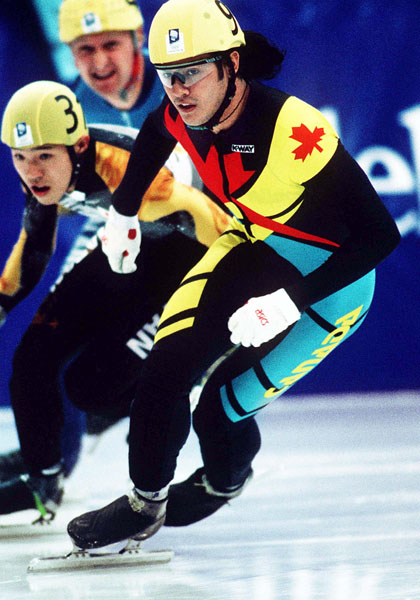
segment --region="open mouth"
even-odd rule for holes
[[[179,103],[177,106],[178,109],[183,112],[190,112],[196,108],[196,106],[195,104],[185,103]]]
[[[106,81],[108,80],[115,75],[116,71],[114,70],[110,71],[110,72],[103,75],[96,73],[92,73],[92,78],[98,81]]]
[[[48,193],[50,189],[50,187],[48,186],[35,186],[35,185],[31,187],[32,192],[36,195],[38,196],[42,196]]]

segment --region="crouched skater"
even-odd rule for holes
[[[77,260],[65,265],[64,271],[37,311],[14,353],[10,392],[20,447],[19,451],[0,457],[0,514],[36,508],[44,518],[54,515],[63,498],[65,472],[62,459],[61,436],[63,425],[63,384],[66,395],[80,409],[104,416],[127,415],[144,360],[150,350],[159,317],[167,300],[182,278],[226,227],[229,221],[228,215],[217,207],[199,190],[181,181],[191,181],[193,171],[190,159],[182,149],[175,150],[150,184],[139,214],[131,218],[123,258],[125,275],[112,272],[97,240],[97,232],[109,213],[111,195],[121,181],[132,151],[136,131],[125,127],[86,126],[83,111],[75,95],[67,86],[51,81],[36,81],[18,90],[10,100],[3,114],[1,140],[11,148],[12,161],[22,184],[25,200],[21,232],[3,270],[0,280],[0,313],[4,321],[10,311],[31,292],[40,280],[54,251],[58,220],[76,212],[89,217],[90,239],[80,238]],[[140,349],[133,343],[139,331],[150,337]],[[139,218],[142,222],[141,229],[143,252],[137,259],[133,248],[140,243]],[[122,217],[116,224],[117,232],[123,232],[127,218]]]
[[[392,218],[356,161],[347,153],[332,126],[319,111],[294,96],[258,82],[274,75],[280,68],[284,55],[257,32],[243,32],[231,11],[218,0],[170,0],[162,5],[152,22],[149,38],[150,57],[162,82],[167,96],[142,126],[124,178],[113,196],[113,210],[105,228],[109,243],[103,247],[112,268],[117,270],[125,249],[125,238],[145,191],[178,141],[187,150],[212,197],[232,211],[232,223],[184,278],[163,311],[152,350],[142,370],[131,411],[129,461],[133,489],[105,507],[74,518],[68,525],[68,533],[79,548],[96,548],[133,538],[143,539],[155,533],[165,521],[166,503],[172,524],[188,511],[189,496],[199,519],[217,509],[211,498],[226,499],[239,492],[251,475],[251,462],[260,445],[253,415],[286,390],[358,329],[367,315],[374,292],[375,268],[397,246],[400,236]],[[200,399],[196,421],[205,467],[182,484],[184,505],[173,506],[173,479],[178,455],[190,431],[189,391],[193,383],[221,357],[232,351],[232,362],[220,363],[222,377]],[[248,353],[263,369],[248,365],[235,363],[236,352]],[[128,223],[117,232],[116,222]],[[193,492],[200,485],[202,494]]]

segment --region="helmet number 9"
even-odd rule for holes
[[[236,35],[237,34],[239,30],[237,22],[234,16],[228,8],[219,0],[215,0],[215,2],[217,6],[225,17],[232,20],[234,25],[233,29],[232,30],[232,35]]]
[[[72,125],[66,129],[67,134],[71,134],[77,129],[78,125],[78,118],[76,114],[73,109],[73,104],[69,97],[65,95],[59,95],[55,97],[55,99],[58,103],[61,99],[67,102],[67,107],[64,111],[65,115],[69,115],[72,117],[73,121]]]

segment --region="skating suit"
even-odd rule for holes
[[[183,182],[192,179],[192,164],[182,149],[174,151],[147,191],[139,215],[142,233],[142,252],[137,261],[137,271],[128,275],[119,275],[112,272],[97,240],[97,228],[104,224],[112,193],[123,177],[134,139],[127,128],[90,127],[90,145],[82,160],[75,191],[62,198],[59,206],[44,206],[28,193],[24,210],[22,230],[0,278],[0,303],[8,312],[34,289],[46,267],[54,250],[57,226],[74,213],[85,215],[87,220],[68,257],[57,281],[39,308],[15,351],[10,386],[10,392],[22,453],[28,466],[35,471],[56,463],[61,457],[61,432],[64,420],[62,384],[68,397],[78,408],[115,417],[127,414],[142,365],[152,346],[158,320],[165,304],[183,276],[203,255],[208,247],[228,225],[229,217],[201,192]],[[67,427],[70,437],[75,438],[75,428]],[[70,417],[66,406],[66,423]]]
[[[297,98],[258,83],[251,83],[246,108],[232,127],[217,134],[204,130],[188,128],[167,99],[148,117],[136,143],[132,158],[133,164],[145,164],[153,173],[176,142],[180,143],[191,157],[204,183],[216,202],[228,208],[234,217],[232,225],[211,247],[205,256],[187,275],[165,308],[155,340],[156,348],[167,346],[168,339],[190,331],[191,341],[201,336],[209,350],[201,365],[211,358],[211,348],[231,352],[225,341],[228,316],[251,297],[262,295],[284,288],[302,313],[302,317],[292,329],[259,349],[241,349],[240,357],[225,374],[226,383],[219,388],[223,405],[230,420],[236,421],[252,415],[308,373],[359,327],[366,315],[373,297],[375,275],[374,268],[398,243],[399,235],[393,220],[363,172],[345,150],[333,128],[319,111]],[[148,181],[129,171],[114,200],[115,207],[125,214],[134,214],[136,204],[130,190],[144,191]]]
[[[43,206],[27,191],[20,236],[7,261],[0,279],[0,305],[9,311],[33,289],[40,279],[55,249],[58,218],[78,214],[91,218],[88,235],[92,236],[92,228],[97,229],[105,222],[112,195],[123,177],[137,131],[129,128],[105,125],[90,128],[91,142],[82,163],[76,186],[76,191],[64,195],[58,205]],[[208,247],[227,226],[229,217],[219,209],[199,190],[183,183],[194,179],[194,172],[186,153],[177,148],[146,192],[139,215],[143,235],[145,239],[163,237],[176,230]],[[83,236],[77,246],[82,246],[87,236]],[[73,258],[73,254],[65,267],[65,271],[69,270],[69,264]],[[174,173],[179,178],[174,180]]]

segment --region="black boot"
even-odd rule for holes
[[[100,548],[131,538],[142,540],[152,536],[164,523],[167,499],[159,501],[151,501],[142,497],[133,489],[130,493],[119,498],[101,509],[85,513],[75,518],[68,524],[67,531],[76,546],[82,549]]]
[[[42,518],[52,519],[61,503],[64,491],[63,484],[64,476],[61,469],[53,474],[45,474],[31,475],[25,474],[13,478],[6,482],[0,483],[0,514],[8,514],[27,509],[37,509],[40,513]]]
[[[168,503],[165,524],[167,526],[183,526],[191,524],[201,520],[209,516],[228,503],[230,499],[234,498],[240,495],[245,487],[252,477],[252,469],[243,484],[234,490],[226,492],[219,492],[213,488],[207,479],[204,468],[203,467],[198,469],[186,480],[180,483],[171,485],[169,489]]]
[[[16,477],[20,475],[28,472],[28,469],[21,454],[20,450],[16,450],[0,455],[0,482],[4,482]]]

